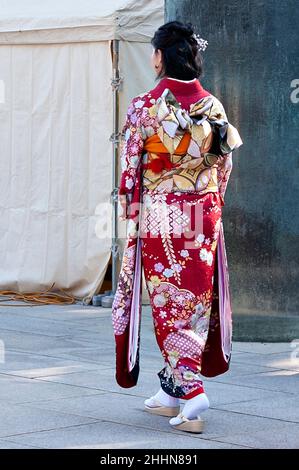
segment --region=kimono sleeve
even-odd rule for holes
[[[126,195],[131,196],[134,190],[134,186],[136,179],[136,171],[139,163],[142,156],[144,143],[144,134],[142,130],[141,118],[142,114],[142,101],[136,97],[131,102],[127,111],[125,123],[122,129],[122,137],[120,151],[121,173],[120,183],[118,193],[120,195]]]
[[[220,136],[222,135],[220,142],[221,157],[219,159],[217,167],[217,176],[219,192],[222,200],[222,205],[224,205],[224,197],[227,187],[229,178],[232,171],[233,165],[232,152],[243,144],[241,137],[238,131],[229,121],[225,110],[221,102],[216,98],[216,112],[217,118],[221,120],[218,122],[224,122],[223,131],[220,130]]]
[[[230,153],[223,156],[221,160],[221,162],[218,166],[217,171],[217,176],[219,193],[221,197],[222,201],[222,205],[224,205],[224,197],[226,190],[229,178],[232,170],[233,164],[232,156],[232,152],[230,152]]]

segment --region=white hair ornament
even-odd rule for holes
[[[208,45],[208,41],[200,37],[199,34],[195,34],[194,32],[193,36],[197,42],[198,44],[198,49],[201,51],[205,51],[205,50]]]

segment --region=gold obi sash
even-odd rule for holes
[[[149,153],[149,163],[143,163],[143,169],[150,169],[154,173],[160,173],[164,169],[171,169],[180,165],[175,163],[171,160],[171,155],[166,147],[161,140],[157,133],[153,135],[148,137],[145,141],[143,149]],[[177,155],[184,156],[188,149],[190,142],[191,138],[191,134],[189,132],[185,132],[185,133],[181,139],[179,144],[172,155]]]
[[[217,176],[219,156],[229,153],[243,143],[236,128],[229,123],[224,109],[220,101],[212,95],[205,96],[190,106],[190,112],[182,109],[170,89],[166,88],[161,95],[149,109],[149,115],[152,117],[156,116],[160,125],[157,132],[145,139],[144,144],[145,155],[142,160],[143,171],[142,176],[142,183],[145,188],[166,192],[183,191],[190,191],[204,193],[210,191],[218,191],[218,181]]]
[[[190,161],[182,165],[181,157],[186,155],[191,139],[191,133],[186,131],[182,137],[178,145],[172,154],[168,150],[161,140],[158,134],[154,134],[145,139],[143,149],[147,156],[147,162],[142,162],[143,178],[143,186],[149,189],[156,189],[168,192],[177,191],[192,191],[204,193],[209,191],[218,192],[217,175],[217,168],[212,166],[213,162],[203,161],[199,166],[197,158],[193,160],[193,164],[197,164],[196,168],[189,167]]]

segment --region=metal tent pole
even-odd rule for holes
[[[118,233],[118,180],[118,149],[120,140],[119,123],[119,88],[122,81],[119,69],[119,40],[115,39],[111,41],[112,71],[113,72],[111,81],[113,104],[113,131],[110,137],[110,141],[112,142],[112,153],[113,157],[112,162],[112,187],[111,198],[110,200],[112,204],[112,242],[111,246],[112,266],[112,290],[93,297],[93,305],[101,305],[104,307],[111,308],[114,296],[116,291],[118,274],[117,269],[117,260],[119,256]]]

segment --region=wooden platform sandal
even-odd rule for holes
[[[197,418],[193,419],[189,419],[185,417],[182,413],[179,413],[176,417],[171,419],[169,422],[172,427],[178,430],[183,431],[194,433],[202,433],[204,428],[204,421],[198,416]]]
[[[176,417],[180,410],[180,406],[176,406],[172,407],[166,406],[161,403],[156,399],[154,397],[150,397],[150,398],[144,401],[145,409],[147,412],[158,415],[169,417]]]

